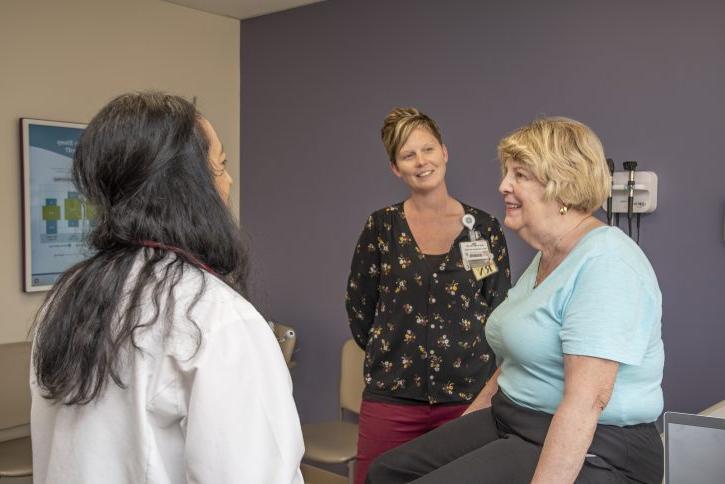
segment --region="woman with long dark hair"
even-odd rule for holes
[[[239,229],[226,204],[231,180],[225,168],[226,156],[212,125],[186,100],[157,92],[121,95],[102,109],[85,129],[75,153],[72,174],[76,186],[98,213],[97,223],[88,240],[95,255],[69,269],[54,286],[36,319],[31,382],[33,401],[31,421],[35,483],[148,483],[303,482],[299,469],[303,446],[289,375],[277,343],[264,319],[244,297],[247,262]]]

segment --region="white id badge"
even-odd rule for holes
[[[488,244],[485,240],[477,240],[472,242],[461,242],[460,246],[464,268],[467,270],[472,270],[476,280],[480,280],[488,276],[497,272],[498,270]]]
[[[464,268],[471,271],[471,267],[484,266],[492,257],[489,249],[488,244],[485,240],[477,240],[475,241],[461,242],[460,246]]]

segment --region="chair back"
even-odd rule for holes
[[[296,332],[292,327],[271,321],[268,322],[272,329],[279,344],[288,367],[294,366],[293,363],[293,356],[296,345]]]
[[[348,339],[342,347],[341,362],[340,391],[340,407],[345,410],[359,414],[362,400],[362,395],[364,388],[364,379],[363,372],[365,353],[352,339]]]
[[[31,342],[18,342],[14,343],[0,344],[0,441],[18,437],[17,432],[18,427],[28,427],[30,420],[30,411],[31,405],[29,381]]]
[[[725,400],[723,400],[709,407],[698,414],[698,415],[705,416],[721,418],[725,418]]]

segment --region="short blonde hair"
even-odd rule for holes
[[[434,136],[441,145],[443,144],[441,133],[437,125],[434,120],[425,114],[412,107],[406,108],[395,107],[385,118],[381,132],[382,140],[391,163],[395,164],[397,154],[401,146],[405,143],[412,132],[418,128],[425,128]]]
[[[545,199],[555,200],[567,207],[589,213],[594,212],[608,196],[611,184],[611,180],[601,142],[595,133],[587,126],[575,120],[563,117],[550,117],[539,119],[514,131],[499,142],[497,149],[502,171],[505,173],[507,163],[513,161],[520,163],[530,170],[536,179],[545,186]]]

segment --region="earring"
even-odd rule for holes
[[[568,207],[565,205],[561,207],[559,211],[560,215],[566,215],[568,211]]]

